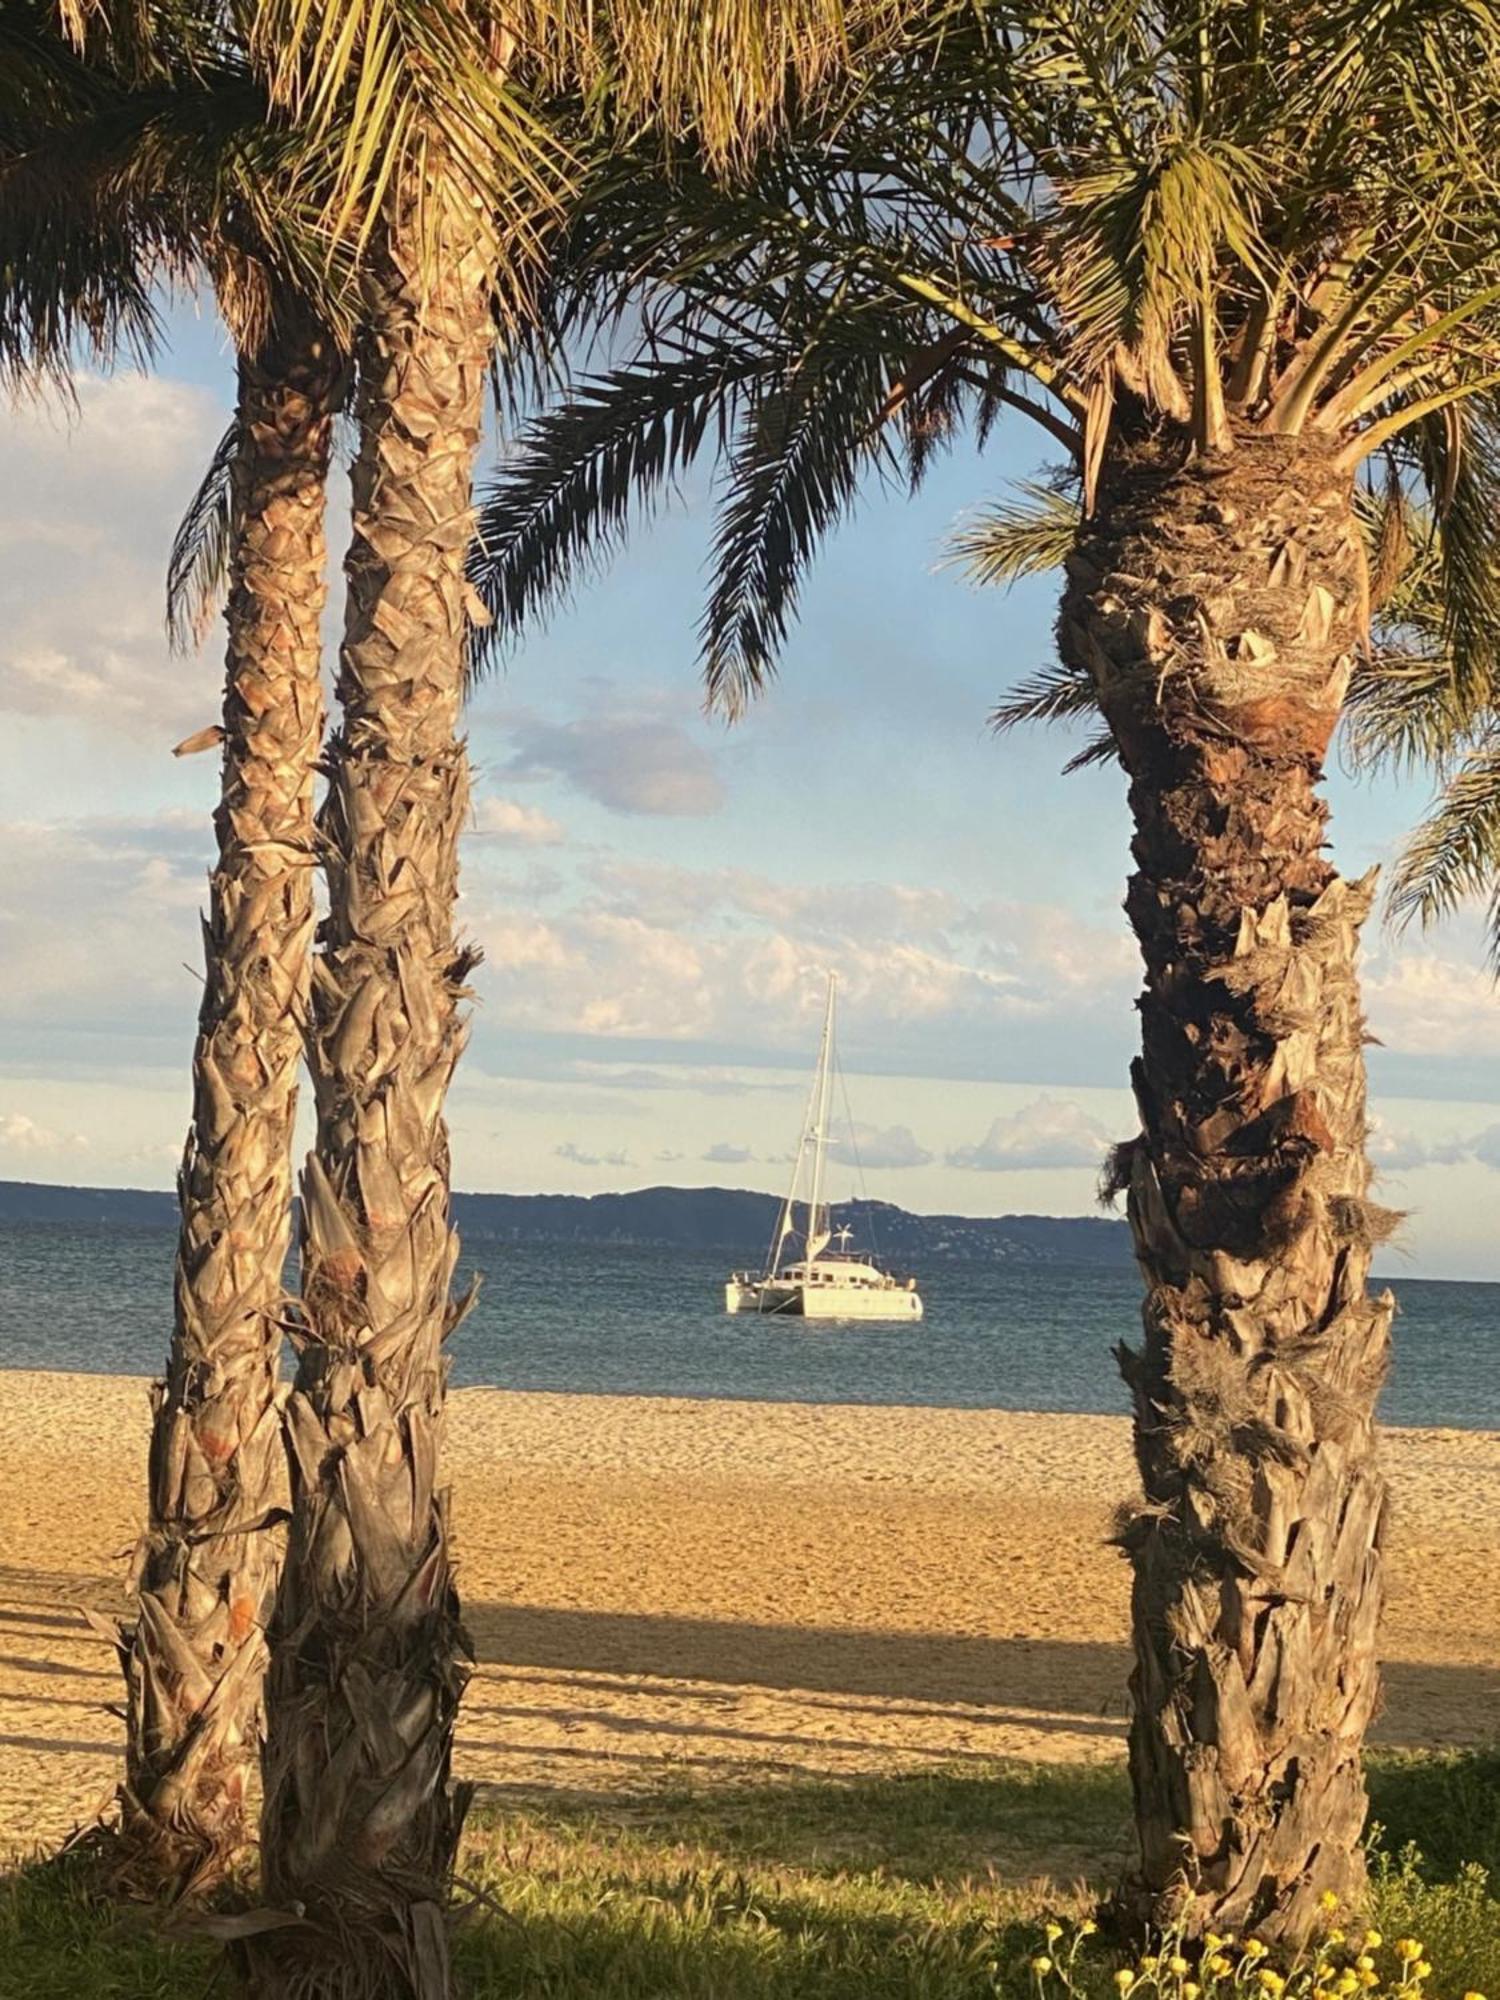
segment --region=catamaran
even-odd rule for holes
[[[831,1320],[921,1320],[924,1306],[913,1277],[892,1275],[864,1254],[849,1249],[852,1232],[847,1226],[834,1231],[824,1193],[834,1059],[836,977],[830,974],[817,1066],[788,1194],[783,1202],[763,1273],[735,1272],[725,1285],[725,1306],[729,1313],[763,1313]],[[798,1205],[805,1209],[805,1228],[797,1229]],[[802,1251],[791,1261],[784,1261],[800,1242]]]

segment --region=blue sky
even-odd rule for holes
[[[984,720],[998,694],[1049,656],[1054,589],[1044,578],[1007,595],[970,590],[938,565],[954,522],[1046,456],[1021,427],[941,463],[918,498],[873,494],[816,570],[777,686],[732,732],[699,712],[694,643],[706,536],[704,491],[695,487],[480,691],[471,712],[475,815],[465,863],[464,921],[485,947],[473,1042],[452,1100],[456,1180],[464,1187],[587,1191],[664,1182],[778,1187],[798,1123],[826,967],[842,974],[843,1055],[870,1193],[925,1211],[1087,1213],[1100,1150],[1133,1123],[1123,1080],[1134,1040],[1135,956],[1118,907],[1129,857],[1121,778],[1110,769],[1060,777],[1069,743],[1055,732],[995,741]],[[227,415],[233,373],[214,324],[181,312],[157,376],[84,380],[75,419],[34,407],[2,415],[4,571],[0,578],[0,760],[7,864],[0,876],[0,1176],[168,1186],[182,1139],[215,759],[171,760],[170,745],[217,714],[217,635],[198,660],[172,660],[161,637],[160,578],[173,527]],[[1367,937],[1374,1145],[1388,1201],[1411,1210],[1405,1256],[1421,1273],[1500,1277],[1500,1002],[1483,972],[1477,911],[1428,938]],[[1424,802],[1424,787],[1355,784],[1333,771],[1334,857],[1348,874],[1390,857]]]

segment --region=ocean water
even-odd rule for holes
[[[527,1390],[1110,1413],[1126,1408],[1110,1349],[1138,1328],[1138,1285],[1134,1272],[1066,1264],[938,1265],[920,1274],[927,1314],[920,1326],[845,1326],[726,1316],[720,1308],[728,1258],[625,1247],[516,1245],[475,1239],[465,1246],[465,1264],[484,1274],[478,1306],[453,1338],[454,1380]],[[147,1374],[159,1369],[169,1325],[173,1240],[169,1231],[82,1229],[0,1224],[0,1367]],[[1396,1359],[1382,1405],[1386,1422],[1403,1425],[1500,1429],[1500,1286],[1397,1279]]]
[[[455,1381],[622,1396],[723,1396],[773,1402],[873,1402],[987,1410],[1074,1410],[1106,1415],[1127,1408],[1109,1348],[1138,1329],[1138,1283],[1133,1271],[1078,1264],[943,1264],[921,1273],[926,1315],[920,1326],[824,1326],[724,1314],[720,1308],[728,1258],[663,1250],[471,1241],[463,1263],[483,1274],[480,1301],[451,1341]],[[68,1368],[116,1374],[153,1374],[161,1367],[172,1304],[172,1234],[166,1230],[94,1230],[0,1223],[0,1368]],[[1500,1430],[1500,1286],[1393,1278],[1400,1305],[1394,1365],[1381,1408],[1387,1423]]]

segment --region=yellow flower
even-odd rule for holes
[[[1337,1946],[1345,1943],[1346,1935],[1344,1931],[1338,1928],[1330,1930],[1327,1934],[1326,1941],[1329,1946]]]
[[[1160,1962],[1158,1956],[1149,1954],[1141,1957],[1138,1962],[1140,1969],[1144,1972],[1156,1972]]]
[[[1424,1959],[1416,1961],[1413,1969],[1415,1978],[1419,1980],[1425,1980],[1432,1975],[1433,1968],[1431,1962]]]
[[[1187,1959],[1180,1955],[1174,1955],[1168,1962],[1168,1968],[1175,1975],[1180,1978],[1187,1974],[1191,1968]]]
[[[1222,1953],[1216,1953],[1207,1960],[1208,1970],[1216,1976],[1221,1977],[1229,1976],[1233,1969],[1232,1961]]]
[[[1367,1954],[1361,1954],[1355,1960],[1355,1966],[1358,1971],[1365,1972],[1374,1968],[1374,1959]]]
[[[1031,1965],[1033,1972],[1039,1976],[1044,1976],[1053,1969],[1053,1961],[1047,1955],[1039,1955],[1032,1958]]]
[[[1357,1991],[1359,1986],[1359,1978],[1354,1972],[1346,1970],[1340,1977],[1337,1983],[1336,1991],[1346,1999]]]
[[[1258,1972],[1256,1976],[1258,1983],[1263,1990],[1275,1998],[1283,1993],[1285,1986],[1285,1979],[1273,1970],[1266,1968]]]
[[[1122,1967],[1114,1975],[1114,1983],[1116,1987],[1122,1994],[1128,1991],[1134,1982],[1134,1974],[1127,1968]]]
[[[1088,1937],[1096,1934],[1099,1925],[1092,1919],[1086,1918],[1078,1925],[1078,1934],[1082,1937]]]
[[[1462,1996],[1462,2000],[1487,2000],[1487,1996],[1482,1993],[1473,1991],[1469,1991]]]
[[[1330,1913],[1338,1908],[1340,1900],[1336,1893],[1330,1889],[1322,1892],[1319,1898],[1320,1906],[1326,1911]]]
[[[1415,1961],[1421,1958],[1423,1950],[1421,1942],[1408,1936],[1397,1940],[1394,1948],[1398,1956],[1404,1961]]]
[[[1245,1941],[1244,1948],[1245,1955],[1257,1960],[1268,1955],[1269,1947],[1258,1939],[1252,1938]]]
[[[1226,1941],[1219,1935],[1210,1931],[1205,1934],[1204,1941],[1205,1948],[1210,1952],[1218,1951]]]
[[[1376,1930],[1366,1930],[1364,1937],[1364,1945],[1367,1950],[1373,1950],[1379,1947],[1383,1942],[1383,1934]]]
[[[1367,1989],[1372,1989],[1379,1986],[1379,1973],[1372,1968],[1360,1972],[1359,1977],[1360,1984]]]
[[[1185,1981],[1181,1987],[1182,2000],[1198,2000],[1202,1990],[1197,1983],[1190,1981]]]
[[[1046,1924],[1045,1929],[1045,1935],[1049,1943],[1054,1943],[1062,1937],[1063,1929],[1061,1925],[1053,1921]]]

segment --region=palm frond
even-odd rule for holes
[[[1403,775],[1446,768],[1460,751],[1475,717],[1456,696],[1450,663],[1445,653],[1404,652],[1388,645],[1377,647],[1351,678],[1343,719],[1343,756],[1357,774],[1387,770]]]
[[[388,190],[416,171],[431,147],[440,152],[444,166],[496,220],[499,235],[528,237],[540,217],[554,215],[569,186],[570,155],[558,132],[538,115],[510,74],[517,56],[515,36],[488,9],[436,0],[257,0],[249,20],[248,45],[272,97],[312,138],[328,142],[332,234],[366,243],[381,219]]]
[[[0,388],[14,394],[44,382],[67,393],[72,368],[84,355],[105,367],[123,356],[145,366],[161,332],[153,284],[180,274],[186,258],[164,218],[122,200],[103,174],[99,132],[112,128],[127,94],[126,84],[76,51],[59,16],[36,0],[13,0],[0,17]]]
[[[234,523],[233,471],[241,440],[239,421],[231,420],[177,529],[169,559],[166,586],[166,624],[172,650],[183,653],[199,650],[225,598],[233,543]]]
[[[889,454],[878,419],[891,391],[889,376],[876,358],[843,352],[838,366],[802,364],[771,383],[753,399],[730,455],[713,551],[713,582],[701,629],[705,683],[709,703],[732,719],[738,716],[771,675],[795,610],[800,583],[817,546],[854,501],[865,466]]]
[[[1070,775],[1080,770],[1106,764],[1119,764],[1121,760],[1119,747],[1114,738],[1107,730],[1101,730],[1093,735],[1078,752],[1066,761],[1062,768],[1063,776]]]
[[[1008,587],[1023,578],[1060,570],[1077,539],[1081,517],[1075,481],[1070,491],[1032,481],[1019,481],[1015,486],[1020,499],[995,502],[950,534],[943,557],[944,566],[957,568],[975,585]]]
[[[605,111],[617,137],[652,132],[675,154],[700,158],[715,172],[742,173],[759,145],[817,99],[856,80],[858,68],[898,45],[912,13],[897,0],[613,0],[585,9],[554,0],[531,0],[518,19],[522,43],[536,53],[551,86],[576,88]]]
[[[650,357],[581,383],[569,403],[540,415],[481,496],[469,560],[469,577],[492,622],[476,640],[474,666],[481,672],[491,661],[496,645],[565,598],[574,581],[620,543],[634,514],[649,515],[669,483],[689,467],[709,440],[724,440],[746,386],[768,369],[765,355],[726,347]]]
[[[1059,662],[1037,670],[1020,683],[990,714],[989,724],[996,733],[1005,733],[1017,727],[1039,723],[1050,724],[1098,714],[1098,698],[1088,674]]]
[[[1475,897],[1494,897],[1500,880],[1500,743],[1493,740],[1472,749],[1445,785],[1430,813],[1406,846],[1395,871],[1390,898],[1391,915],[1399,925],[1417,920],[1425,927],[1441,920]]]

